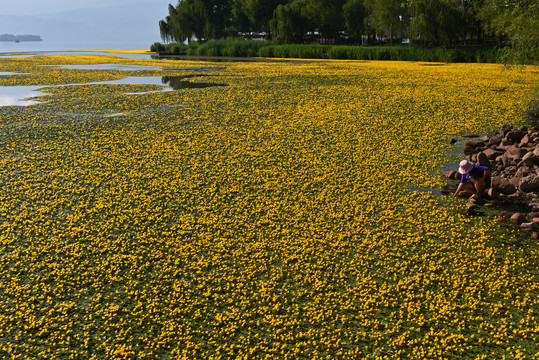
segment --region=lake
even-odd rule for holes
[[[13,53],[39,52],[65,52],[69,51],[71,55],[75,51],[115,50],[150,50],[151,43],[137,41],[129,42],[49,42],[45,41],[37,42],[21,42],[17,43],[13,42],[6,42],[0,41],[0,57],[7,56],[14,56]],[[150,59],[150,54],[115,54],[115,56],[130,58]],[[103,53],[92,53],[97,55]]]

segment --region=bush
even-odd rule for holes
[[[485,48],[453,48],[449,49],[439,48],[427,48],[403,46],[358,46],[302,44],[293,44],[273,45],[268,41],[247,40],[239,39],[224,39],[220,40],[213,40],[203,43],[192,42],[188,45],[178,44],[168,44],[166,49],[173,54],[181,54],[205,56],[250,57],[261,56],[259,57],[330,59],[375,60],[419,61],[430,62],[443,62],[450,63],[459,62],[498,63],[503,62],[504,53],[503,49]],[[159,43],[154,43],[151,48],[152,51],[164,51],[164,45]]]
[[[165,51],[166,49],[164,45],[159,42],[154,42],[150,47],[150,51],[154,52]]]
[[[188,46],[184,44],[172,43],[174,44],[168,44],[166,48],[172,54],[179,55],[183,55],[187,54],[187,48]]]

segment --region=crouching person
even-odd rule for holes
[[[470,199],[474,200],[481,197],[486,189],[490,188],[491,184],[491,179],[489,175],[490,171],[488,167],[478,165],[472,163],[467,160],[462,160],[459,165],[459,172],[461,175],[460,183],[454,195],[455,198],[459,197],[460,192],[465,191],[473,194]]]

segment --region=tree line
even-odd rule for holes
[[[317,42],[331,44],[400,44],[404,38],[413,46],[442,47],[453,47],[466,45],[509,46],[517,52],[519,57],[537,59],[539,30],[539,3],[534,0],[248,0],[179,0],[176,5],[169,4],[167,17],[159,22],[160,32],[163,41],[189,42],[195,39],[199,41],[235,37],[239,34],[261,34],[276,44],[309,43]]]

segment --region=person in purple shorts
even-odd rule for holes
[[[472,163],[467,160],[462,160],[459,165],[459,172],[461,175],[460,183],[453,197],[457,198],[462,190],[473,194],[470,199],[476,199],[480,198],[484,190],[490,188],[491,184],[491,179],[489,175],[490,171],[488,167],[478,165]]]

